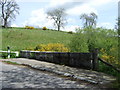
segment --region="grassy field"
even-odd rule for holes
[[[42,30],[34,29],[34,30],[19,28],[10,28],[6,29],[2,29],[2,50],[7,50],[7,46],[10,46],[12,51],[18,50],[22,50],[30,47],[34,47],[39,44],[57,43],[62,43],[67,46],[69,43],[73,35],[74,34],[70,34],[66,32],[62,32],[53,30]]]

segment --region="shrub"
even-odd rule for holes
[[[70,34],[73,34],[73,32],[71,31],[67,32]]]
[[[107,51],[107,50],[102,48],[99,53],[100,53],[100,57],[107,62],[114,65],[115,66],[119,68],[120,68],[120,61],[118,59],[118,53],[117,48],[113,48],[113,47],[109,50],[111,51]]]
[[[75,33],[69,45],[71,52],[88,52],[88,44],[87,46],[85,35],[78,33],[80,34],[76,33],[76,35]]]
[[[34,29],[34,27],[30,26],[25,26],[25,29]]]
[[[44,30],[47,30],[47,28],[45,27],[41,28]]]
[[[52,51],[55,52],[53,51],[58,52],[69,52],[69,49],[68,48],[63,45],[65,44],[56,43],[52,44],[54,43],[50,43],[48,44],[44,45],[46,44],[41,44],[37,46],[36,46],[35,50],[38,51]]]
[[[73,37],[69,46],[70,46],[71,52],[89,52],[94,49],[97,48],[99,49],[99,57],[103,59],[109,63],[111,63],[111,64],[120,68],[120,62],[117,61],[119,61],[118,58],[119,60],[118,55],[118,49],[119,51],[118,47],[119,43],[118,45],[118,38],[116,37],[117,35],[117,31],[107,29],[99,28],[93,29],[95,28],[87,28],[83,29],[79,29],[75,35],[74,33],[74,37]]]
[[[6,59],[8,55],[7,53],[1,53],[1,58],[2,58]]]
[[[26,50],[29,50],[34,51],[34,48],[32,47],[27,47]]]

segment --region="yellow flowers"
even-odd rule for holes
[[[109,58],[109,56],[102,55],[102,57],[104,60],[108,60]]]
[[[103,47],[100,51],[101,53],[105,53],[106,51]]]
[[[116,48],[111,48],[110,51],[112,52],[116,51]]]
[[[47,28],[45,27],[41,28],[44,30],[47,30]]]
[[[117,53],[115,52],[117,52],[116,48],[110,48],[109,53],[107,53],[107,52],[103,47],[100,51],[101,55],[101,58],[105,60],[106,62],[116,65],[120,65],[120,62],[118,60]],[[113,53],[114,53],[114,54],[113,55]]]
[[[34,27],[29,26],[25,26],[25,29],[34,29]]]
[[[64,44],[56,43],[52,44],[54,43],[50,43],[48,44],[44,45],[46,44],[41,44],[37,46],[36,46],[35,50],[38,51],[50,51],[55,52],[53,51],[60,52],[69,52],[70,51],[66,46],[65,48]]]

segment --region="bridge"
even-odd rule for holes
[[[69,77],[75,80],[78,80],[83,81],[87,83],[91,83],[92,86],[94,84],[96,86],[101,86],[101,87],[106,85],[110,85],[110,83],[116,80],[116,78],[112,76],[110,76],[106,74],[99,72],[96,71],[83,69],[71,67],[63,65],[56,64],[42,61],[38,61],[34,59],[20,58],[16,58],[12,59],[0,59],[0,61],[4,61],[4,62],[6,61],[15,62],[21,65],[29,67],[33,69],[47,72],[54,73],[54,74],[66,77]]]

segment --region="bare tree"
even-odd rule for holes
[[[96,27],[97,19],[98,18],[96,14],[93,12],[89,14],[82,14],[80,17],[80,19],[84,19],[83,20],[84,27],[91,27],[89,26],[94,27]]]
[[[0,10],[1,8],[0,12],[1,16],[0,14],[1,18],[3,27],[8,27],[10,21],[11,23],[11,20],[14,20],[16,18],[16,14],[19,14],[19,7],[17,3],[13,0],[0,0]]]
[[[61,8],[58,8],[47,12],[48,18],[53,19],[54,20],[54,24],[57,28],[59,32],[60,30],[60,29],[62,26],[63,28],[66,22],[65,15],[66,17],[65,9]]]

